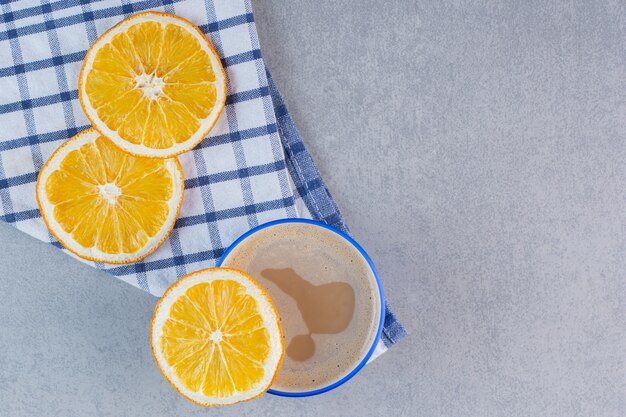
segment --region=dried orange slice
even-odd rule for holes
[[[225,74],[220,61],[210,42],[196,26],[186,20],[171,14],[156,12],[147,12],[131,16],[109,30],[96,40],[85,56],[79,79],[79,98],[84,111],[96,129],[127,152],[141,156],[167,158],[192,149],[205,137],[217,120],[225,104],[226,94]]]
[[[179,393],[196,404],[204,406],[228,405],[258,397],[269,388],[276,376],[284,354],[284,344],[278,314],[268,294],[248,275],[238,270],[223,268],[215,268],[197,271],[181,278],[168,289],[157,305],[151,324],[151,346],[157,364],[163,375]]]
[[[122,151],[93,129],[87,129],[67,141],[54,152],[40,171],[36,187],[36,196],[43,219],[49,230],[66,248],[82,258],[107,263],[128,263],[136,261],[150,254],[166,239],[174,225],[182,202],[184,183],[181,166],[176,159],[155,159],[135,157]]]

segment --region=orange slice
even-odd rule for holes
[[[269,389],[279,369],[284,353],[284,344],[277,311],[267,293],[248,275],[238,270],[222,268],[202,270],[182,277],[167,290],[156,307],[151,326],[151,346],[157,364],[163,375],[181,395],[201,406],[227,405],[256,398]]]
[[[85,259],[109,263],[130,263],[147,256],[163,243],[172,230],[182,203],[184,182],[181,166],[176,159],[157,159],[141,158],[126,154],[93,129],[87,129],[67,141],[54,152],[40,172],[36,187],[36,196],[43,219],[49,230],[68,250]]]
[[[166,158],[191,150],[204,138],[216,122],[225,104],[226,94],[226,79],[220,60],[210,42],[196,26],[186,20],[171,14],[156,12],[147,12],[131,16],[109,30],[96,40],[85,56],[79,79],[79,98],[84,111],[96,129],[125,151],[140,156]]]

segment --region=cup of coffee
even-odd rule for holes
[[[373,353],[380,338],[384,317],[384,300],[382,286],[372,261],[359,244],[346,234],[321,222],[304,219],[284,219],[263,224],[242,235],[228,248],[219,261],[219,266],[234,268],[247,272],[267,290],[278,309],[285,337],[286,352],[281,369],[269,392],[273,394],[294,397],[316,395],[333,389],[349,380],[363,367]]]

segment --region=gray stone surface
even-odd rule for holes
[[[148,326],[155,299],[4,225],[0,225],[2,294],[0,305],[0,416],[310,415],[411,416],[625,416],[626,412],[626,39],[626,13],[622,1],[489,2],[423,1],[386,2],[374,1],[327,2],[268,0],[255,2],[257,22],[265,56],[307,142],[354,233],[377,262],[385,281],[386,293],[411,336],[368,367],[349,384],[321,397],[293,400],[268,396],[230,409],[202,410],[179,397],[159,375],[148,346]]]

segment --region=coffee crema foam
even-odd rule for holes
[[[332,231],[308,223],[282,223],[259,230],[242,241],[228,254],[221,266],[235,268],[247,272],[267,290],[278,310],[285,337],[286,354],[280,371],[271,389],[286,392],[306,392],[326,387],[340,380],[348,374],[359,364],[375,341],[381,312],[381,302],[374,274],[364,257],[345,239]],[[306,303],[303,298],[314,291],[326,297],[325,305],[330,307],[330,314],[315,313],[315,303]],[[353,313],[349,306],[351,295],[348,286],[353,290]],[[309,351],[308,337],[314,342],[314,352]],[[323,319],[330,317],[340,318],[331,323]],[[318,333],[314,330],[326,331],[330,333]],[[339,306],[332,304],[341,299]],[[299,281],[300,277],[309,283]],[[305,309],[301,312],[299,305]]]

